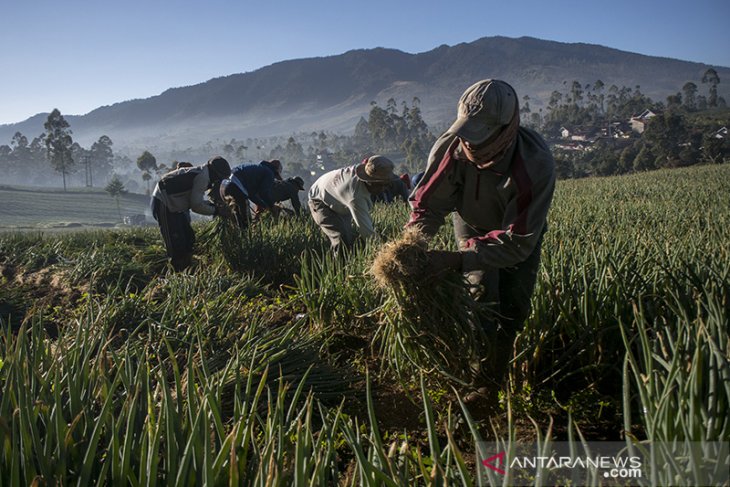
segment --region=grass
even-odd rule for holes
[[[620,177],[567,181],[558,184],[531,314],[515,344],[510,383],[497,392],[500,404],[465,403],[465,393],[440,346],[423,339],[404,360],[396,353],[403,338],[386,330],[412,330],[414,323],[389,292],[378,287],[368,271],[381,245],[372,241],[359,245],[347,260],[329,255],[326,241],[310,220],[263,221],[244,235],[222,238],[214,223],[196,223],[198,265],[193,274],[169,274],[156,228],[51,235],[9,233],[0,235],[0,440],[0,485],[88,483],[130,485],[477,485],[507,482],[503,477],[482,478],[480,441],[498,441],[510,452],[517,442],[539,440],[538,449],[547,451],[551,441],[570,441],[575,451],[583,451],[583,440],[618,440],[638,449],[648,449],[646,441],[701,445],[705,460],[694,457],[694,470],[662,450],[651,452],[655,467],[647,484],[712,483],[727,472],[726,457],[712,456],[714,444],[730,441],[730,342],[727,325],[730,311],[730,166],[705,166]],[[375,207],[375,224],[387,242],[397,239],[408,214],[405,205]],[[456,247],[448,227],[431,244],[439,249]],[[598,484],[601,473],[593,471],[586,482]]]
[[[71,229],[79,230],[86,227],[113,226],[121,222],[115,199],[102,190],[74,191],[65,192],[34,188],[26,188],[2,186],[0,192],[0,232],[39,230],[48,231],[67,231]],[[127,194],[120,197],[121,215],[144,214],[149,206],[149,198],[143,195]]]

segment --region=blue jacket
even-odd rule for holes
[[[265,165],[259,164],[241,164],[232,169],[231,178],[237,178],[247,191],[249,200],[260,207],[269,208],[275,204],[272,191],[274,185],[275,175],[274,171]]]

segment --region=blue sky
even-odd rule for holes
[[[530,37],[559,41],[598,44],[627,51],[730,67],[730,0],[599,1],[535,0],[526,1],[388,0],[352,1],[344,0],[270,1],[224,0],[177,1],[167,0],[64,0],[11,0],[0,3],[0,124],[22,121],[35,114],[57,108],[65,115],[84,114],[100,106],[157,95],[168,88],[196,84],[215,77],[250,71],[286,59],[332,55],[359,48],[389,47],[412,53],[428,51],[442,44],[454,45],[487,36]]]

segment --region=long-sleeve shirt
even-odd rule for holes
[[[359,233],[363,237],[370,237],[375,235],[370,213],[373,205],[369,192],[365,184],[356,177],[355,165],[324,173],[311,187],[308,196],[309,200],[318,200],[322,202],[339,215],[352,217]]]
[[[271,208],[275,203],[272,192],[275,178],[275,173],[269,168],[260,164],[242,164],[233,168],[231,172],[231,179],[236,178],[244,187],[251,202],[262,208]]]
[[[282,181],[275,181],[272,189],[273,201],[278,202],[289,200],[296,215],[300,215],[301,205],[298,194],[299,188],[293,183],[287,180]]]
[[[513,266],[527,259],[534,249],[544,229],[555,186],[555,163],[545,141],[534,131],[521,126],[513,153],[489,168],[480,169],[461,154],[456,136],[444,133],[435,143],[430,154],[426,172],[409,199],[412,209],[411,217],[407,225],[419,227],[426,235],[435,235],[447,214],[455,211],[481,235],[459,244],[462,251],[462,269],[466,272],[487,267],[500,268]]]
[[[213,215],[216,207],[208,200],[206,193],[210,185],[210,179],[207,166],[199,166],[182,168],[166,174],[155,186],[152,197],[161,201],[170,212],[176,213],[190,210],[203,215]]]

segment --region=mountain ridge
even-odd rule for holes
[[[520,97],[528,95],[533,109],[545,107],[550,94],[556,90],[566,92],[573,80],[591,84],[600,79],[607,86],[640,86],[643,93],[660,102],[679,91],[687,81],[695,82],[701,95],[706,88],[700,82],[704,72],[712,66],[722,79],[730,79],[730,68],[634,53],[589,43],[565,43],[528,37],[514,38],[495,36],[449,46],[441,45],[429,51],[413,54],[392,48],[354,49],[336,55],[280,61],[253,71],[220,76],[201,83],[170,88],[155,96],[124,101],[96,108],[84,115],[65,115],[78,142],[87,146],[102,135],[109,135],[117,147],[173,146],[202,144],[209,140],[268,136],[316,130],[350,133],[360,116],[367,116],[372,100],[383,103],[389,98],[408,103],[416,96],[420,99],[424,118],[430,125],[447,124],[455,114],[457,100],[466,87],[479,79],[500,78],[512,83]],[[30,138],[42,133],[47,112],[15,124],[0,125],[0,144],[8,143],[17,130]],[[718,93],[727,97],[728,89],[720,83]]]

